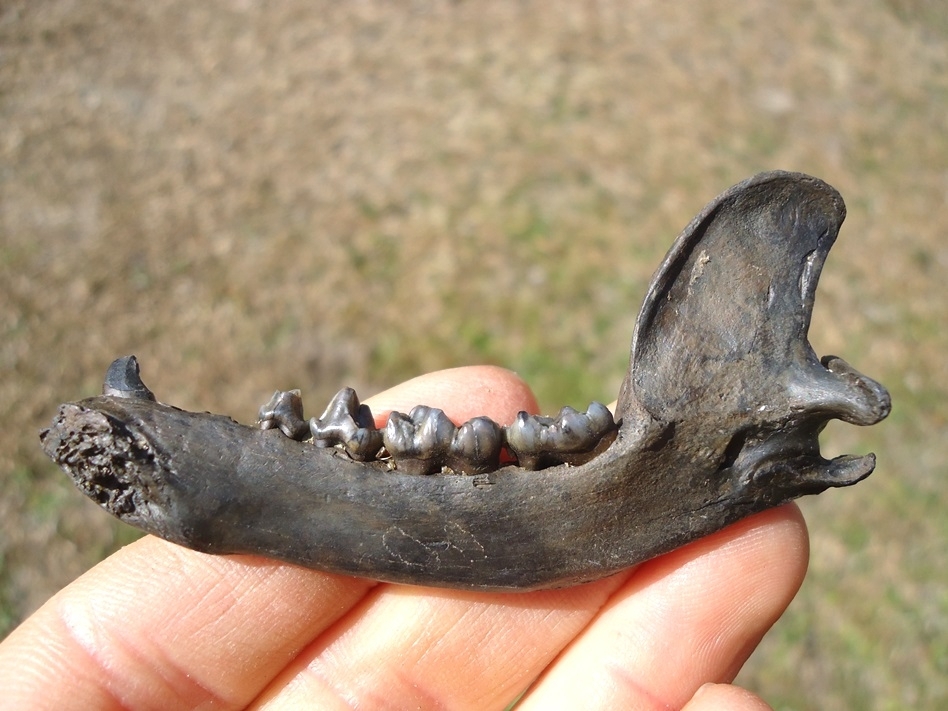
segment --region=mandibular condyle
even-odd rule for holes
[[[202,552],[258,554],[318,569],[388,581],[480,590],[528,590],[571,585],[601,578],[713,532],[748,515],[802,496],[856,483],[873,472],[875,455],[822,458],[817,437],[830,418],[866,426],[886,418],[891,406],[887,390],[837,357],[818,358],[806,340],[818,277],[846,213],[841,196],[825,182],[799,173],[769,172],[736,185],[711,202],[679,236],[653,278],[634,329],[629,366],[614,414],[597,402],[581,413],[566,407],[555,418],[522,414],[506,427],[483,417],[455,424],[438,409],[420,407],[407,414],[393,413],[381,430],[352,389],[340,390],[321,416],[305,420],[300,391],[277,391],[252,428],[223,416],[183,411],[160,403],[142,382],[135,357],[118,358],[108,370],[102,396],[62,405],[50,428],[41,433],[43,448],[73,479],[77,487],[114,515],[143,530]]]

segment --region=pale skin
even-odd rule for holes
[[[729,683],[763,635],[789,604],[805,574],[808,556],[807,531],[797,506],[789,505],[747,519],[705,539],[604,580],[568,589],[516,594],[488,594],[384,584],[319,572],[252,556],[206,556],[149,536],[119,551],[56,595],[0,644],[0,689],[8,709],[299,709],[505,709],[522,693],[518,709],[605,709],[758,711],[770,707],[756,696]],[[407,411],[416,403],[440,407],[457,423],[479,414],[510,423],[520,409],[536,413],[536,400],[526,385],[513,373],[494,367],[470,367],[438,372],[409,381],[366,401],[381,421],[389,410]]]

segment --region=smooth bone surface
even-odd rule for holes
[[[752,513],[830,488],[853,485],[873,472],[875,455],[822,458],[817,437],[830,418],[867,426],[886,417],[891,407],[887,390],[836,356],[817,357],[807,339],[817,280],[846,213],[841,196],[823,181],[798,173],[770,172],[753,177],[718,196],[683,230],[653,278],[633,332],[629,369],[621,388],[614,422],[597,407],[524,422],[517,431],[484,421],[458,428],[429,411],[397,416],[386,443],[353,392],[344,392],[306,434],[300,401],[279,393],[261,411],[261,426],[251,428],[219,415],[186,412],[157,402],[141,381],[134,357],[119,359],[109,370],[103,396],[61,406],[49,429],[41,434],[43,448],[73,479],[77,487],[117,517],[148,532],[202,552],[259,554],[318,569],[388,581],[479,590],[527,590],[571,585],[604,577],[718,530]],[[522,464],[502,464],[501,449],[516,460],[519,447]]]

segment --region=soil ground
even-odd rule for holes
[[[489,362],[511,367],[534,384],[545,410],[614,399],[626,364],[629,334],[650,274],[679,230],[712,196],[757,171],[779,168],[814,173],[839,188],[850,215],[824,271],[810,337],[818,354],[838,353],[892,389],[893,415],[877,428],[829,427],[823,442],[829,454],[878,452],[878,472],[852,490],[833,491],[803,503],[812,532],[812,566],[803,590],[738,678],[780,709],[942,708],[948,705],[948,488],[948,334],[948,23],[941,2],[908,0],[665,3],[654,1],[254,2],[7,0],[0,4],[0,636],[90,565],[135,536],[84,499],[39,451],[37,435],[60,403],[96,394],[109,361],[135,352],[150,386],[166,402],[250,420],[275,388],[300,387],[311,411],[345,383],[365,394],[434,368]]]

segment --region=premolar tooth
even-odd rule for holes
[[[442,410],[425,406],[416,406],[407,416],[398,412],[392,412],[381,435],[385,448],[395,461],[398,468],[410,473],[425,474],[435,473],[447,464],[449,451],[457,429]]]
[[[382,434],[374,425],[374,419],[368,406],[360,403],[358,397],[352,388],[344,388],[335,395],[321,417],[310,419],[309,427],[317,447],[328,447],[341,444],[352,458],[358,461],[366,461],[374,459],[378,454],[382,446]]]
[[[258,415],[258,427],[263,430],[278,428],[289,438],[300,441],[306,438],[309,433],[309,427],[303,416],[303,407],[300,390],[296,389],[288,391],[276,391],[268,402],[260,408]]]
[[[394,457],[407,452],[414,453],[415,426],[408,415],[393,410],[390,414],[385,426],[382,430],[383,444],[387,452]]]
[[[449,466],[466,474],[478,474],[496,470],[499,466],[499,459],[503,444],[503,435],[502,428],[488,417],[476,417],[464,423],[457,429],[451,445]]]

